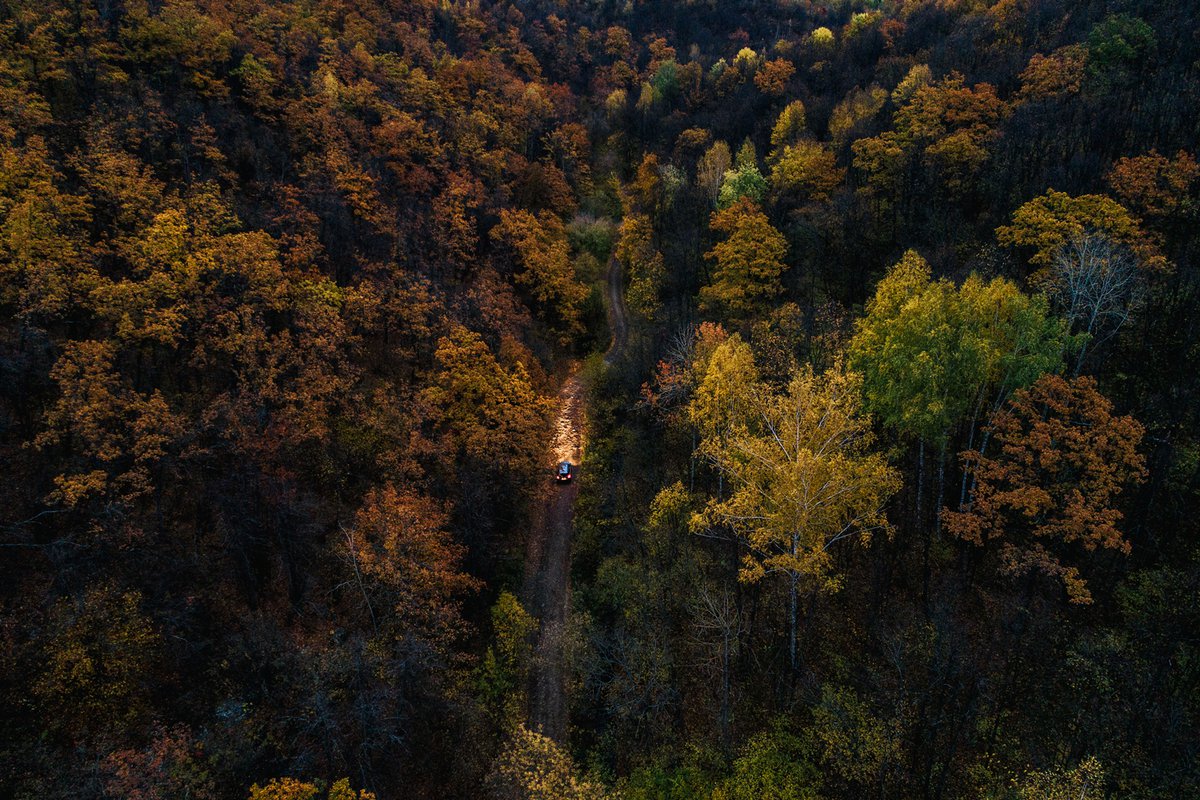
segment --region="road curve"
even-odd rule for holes
[[[570,603],[570,570],[574,504],[579,490],[577,481],[562,485],[551,485],[548,471],[546,484],[541,488],[542,496],[533,519],[526,554],[523,593],[526,609],[539,619],[529,693],[529,727],[559,742],[565,742],[568,729],[568,710],[564,648]],[[550,468],[562,461],[569,461],[578,468],[583,450],[584,393],[576,362],[560,390]],[[607,364],[616,363],[623,353],[628,340],[628,324],[623,295],[620,264],[611,258],[606,281],[607,316],[612,338],[604,357]]]

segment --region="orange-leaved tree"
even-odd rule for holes
[[[1039,572],[1059,579],[1072,603],[1088,604],[1092,598],[1078,565],[1080,549],[1089,553],[1103,548],[1128,554],[1131,544],[1117,527],[1123,516],[1114,503],[1125,487],[1145,478],[1145,459],[1137,450],[1143,434],[1142,425],[1129,416],[1118,416],[1090,377],[1065,378],[1048,373],[1027,389],[1016,392],[1007,406],[993,417],[990,428],[999,451],[992,455],[972,450],[962,455],[975,476],[970,504],[961,512],[943,511],[946,528],[959,537],[980,546],[998,539],[1002,571],[1013,576]]]
[[[458,569],[466,549],[455,543],[446,528],[447,515],[435,500],[389,485],[367,492],[353,524],[345,533],[344,554],[374,627],[390,629],[421,664],[433,659],[463,630],[457,597],[476,586],[478,582]]]

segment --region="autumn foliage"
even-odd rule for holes
[[[1145,462],[1138,449],[1145,429],[1131,417],[1114,415],[1111,403],[1096,390],[1095,380],[1086,377],[1070,380],[1048,374],[1028,389],[1016,392],[1008,407],[996,414],[990,424],[997,451],[992,456],[973,450],[962,455],[974,479],[970,503],[964,511],[947,513],[946,527],[956,535],[978,546],[998,540],[1002,570],[1014,577],[1037,572],[1059,579],[1073,603],[1090,603],[1092,598],[1080,569],[1080,555],[1106,549],[1128,554],[1132,546],[1118,527],[1123,515],[1112,505],[1123,490],[1145,478]]]
[[[1197,245],[1200,6],[1178,0],[630,3],[241,0],[14,0],[0,7],[0,703],[0,797],[363,800],[370,798],[867,798],[1200,797],[1200,600],[1200,249]],[[568,487],[553,482],[555,433],[582,447]]]

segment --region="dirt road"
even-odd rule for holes
[[[570,568],[574,505],[580,488],[577,479],[568,484],[553,484],[548,471],[543,500],[534,518],[526,555],[523,593],[526,609],[540,619],[530,690],[529,726],[560,742],[565,741],[568,725],[566,679],[563,650],[570,603]],[[578,469],[583,453],[584,394],[576,363],[559,393],[559,405],[551,456],[547,461],[548,470],[567,460]],[[614,258],[609,265],[607,281],[608,320],[613,337],[604,359],[611,365],[618,359],[627,342],[628,330],[619,265]]]

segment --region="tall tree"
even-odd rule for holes
[[[692,523],[699,530],[728,526],[748,547],[738,580],[753,584],[772,574],[782,574],[788,582],[788,652],[791,669],[797,666],[798,603],[801,590],[830,591],[840,586],[840,578],[833,573],[833,547],[852,536],[866,541],[875,533],[888,530],[882,506],[900,486],[899,474],[877,453],[871,451],[870,419],[862,412],[861,377],[837,367],[818,377],[809,366],[795,373],[785,393],[774,395],[761,386],[747,394],[745,405],[732,409],[737,416],[726,436],[705,438],[700,450],[731,478],[731,496],[712,501]]]
[[[1112,242],[1102,235],[1088,232],[1080,232],[1073,235],[1056,255],[1048,282],[1049,293],[1062,308],[1067,318],[1083,339],[1075,363],[1075,374],[1081,370],[1089,347],[1100,344],[1114,335],[1127,320],[1139,298],[1142,278],[1135,255],[1126,248]]]
[[[1012,225],[999,227],[996,232],[998,241],[1004,245],[1026,248],[1033,253],[1028,260],[1038,270],[1034,275],[1035,281],[1044,278],[1057,253],[1075,236],[1088,231],[1096,232],[1132,250],[1148,269],[1163,269],[1166,262],[1155,245],[1140,228],[1137,221],[1124,206],[1104,195],[1082,195],[1077,197],[1051,190],[1044,195],[1027,202],[1014,212]]]

